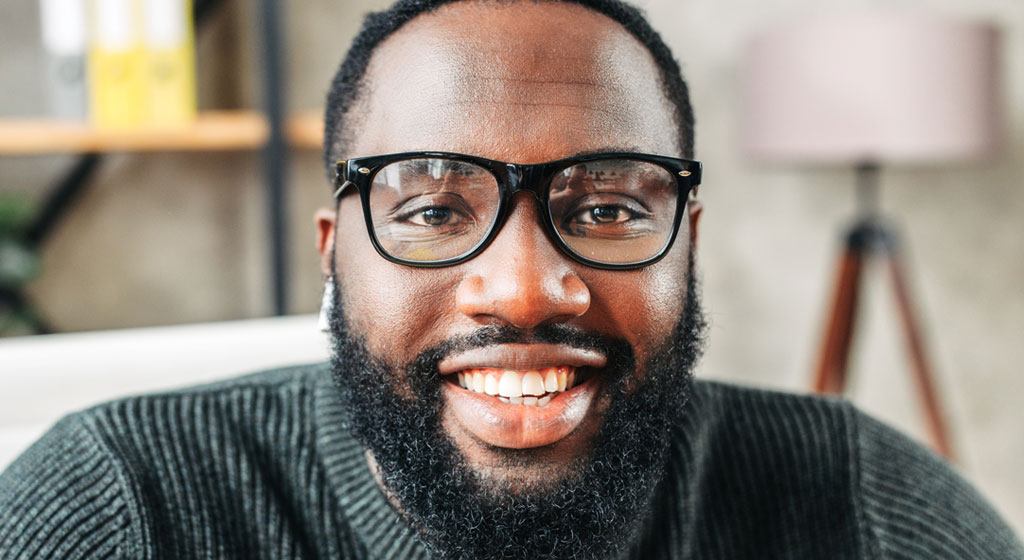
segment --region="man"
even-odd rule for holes
[[[328,102],[325,153],[337,206],[318,215],[319,244],[328,287],[325,306],[335,346],[331,364],[276,371],[183,391],[121,400],[66,418],[0,477],[0,556],[8,558],[617,558],[1024,558],[1020,542],[977,495],[939,459],[840,401],[778,394],[690,380],[704,331],[694,273],[701,165],[693,160],[693,121],[685,85],[665,45],[636,11],[613,0],[579,1],[412,0],[368,19],[333,84]]]

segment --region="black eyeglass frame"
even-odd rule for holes
[[[681,220],[691,192],[695,194],[701,182],[702,164],[698,161],[651,154],[627,152],[612,152],[585,154],[538,164],[514,164],[465,154],[435,151],[418,151],[355,158],[336,162],[334,195],[337,204],[349,186],[354,186],[359,192],[366,226],[372,244],[377,252],[388,261],[417,268],[438,268],[460,264],[473,258],[487,248],[503,227],[510,211],[512,198],[519,191],[530,191],[542,206],[542,222],[546,235],[561,252],[573,260],[594,268],[610,270],[624,270],[641,268],[661,260],[672,246],[678,233]],[[549,206],[549,187],[556,174],[570,167],[583,163],[609,159],[625,159],[655,164],[670,172],[676,181],[678,197],[671,236],[659,253],[645,260],[629,263],[608,263],[592,260],[576,253],[562,240],[553,221]],[[402,161],[423,158],[445,159],[473,164],[486,169],[495,177],[499,190],[498,206],[495,219],[489,230],[473,248],[459,256],[439,261],[415,261],[399,258],[385,251],[375,234],[370,206],[370,194],[375,176],[386,166]]]

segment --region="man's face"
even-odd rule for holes
[[[635,271],[602,271],[571,261],[554,247],[541,226],[539,202],[527,193],[518,193],[504,227],[486,250],[466,263],[439,269],[411,268],[386,261],[377,254],[368,239],[358,196],[343,196],[336,213],[321,212],[319,226],[325,273],[336,275],[344,323],[335,333],[358,340],[368,359],[390,366],[379,378],[398,397],[415,403],[423,385],[402,374],[431,356],[437,362],[426,366],[442,375],[437,428],[481,486],[513,494],[548,488],[575,474],[592,451],[612,402],[643,383],[646,365],[670,344],[687,302],[687,269],[700,207],[692,202],[673,248],[662,261]],[[614,21],[574,4],[524,2],[512,4],[460,2],[416,18],[382,44],[371,59],[362,96],[347,119],[353,129],[350,156],[429,150],[457,152],[517,163],[538,163],[594,151],[631,151],[670,155],[680,154],[672,108],[662,94],[657,68],[646,49]],[[558,394],[542,407],[510,403],[458,387],[456,373],[477,369],[525,371],[569,366],[584,383]],[[613,391],[610,380],[629,371]]]

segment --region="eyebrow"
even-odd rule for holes
[[[610,146],[594,149],[582,150],[574,153],[573,156],[579,156],[599,154],[615,152],[628,152],[641,153],[644,151],[635,146]]]

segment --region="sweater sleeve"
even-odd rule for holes
[[[130,557],[123,540],[130,527],[130,518],[121,474],[105,449],[91,433],[82,415],[72,415],[59,422],[0,475],[0,558],[11,560],[46,558],[81,559]]]
[[[859,479],[861,503],[871,548],[877,557],[887,559],[983,560],[1024,560],[1024,548],[1013,532],[972,486],[953,470],[947,462],[891,428],[863,414],[857,414],[857,436],[859,457]]]

